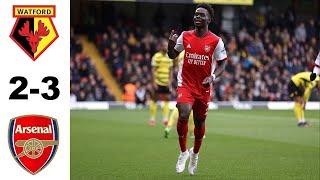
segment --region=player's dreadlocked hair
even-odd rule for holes
[[[211,20],[213,20],[214,12],[214,11],[211,5],[202,3],[203,4],[198,4],[196,7],[196,9],[201,8],[203,8],[207,10],[210,16]]]

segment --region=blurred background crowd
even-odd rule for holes
[[[83,52],[83,48],[79,41],[75,38],[73,33],[71,33],[71,47],[70,45],[71,50],[70,73],[70,91],[72,97],[79,101],[114,101],[115,99],[113,95],[105,85],[101,77],[96,71],[88,55]]]

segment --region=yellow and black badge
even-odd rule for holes
[[[56,9],[54,5],[13,5],[13,17],[16,17],[17,19],[15,24],[10,35],[11,39],[34,61],[58,38],[58,34],[54,25],[51,18],[56,16]]]

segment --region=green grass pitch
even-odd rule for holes
[[[308,128],[298,128],[292,111],[279,111],[257,110],[246,111],[234,110],[219,110],[209,111],[207,122],[206,137],[200,150],[198,170],[195,176],[188,175],[187,168],[183,174],[175,174],[175,166],[179,151],[176,130],[172,130],[168,140],[163,137],[163,127],[158,121],[156,127],[148,127],[148,110],[111,110],[107,111],[71,111],[71,180],[110,179],[218,179],[244,179],[264,179],[268,180],[275,179],[283,180],[304,179],[311,179],[318,180],[320,176],[320,111],[306,111],[306,117],[313,127]],[[193,139],[188,139],[188,146],[192,147]]]

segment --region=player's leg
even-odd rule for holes
[[[156,90],[153,90],[153,92],[151,92],[151,99],[149,107],[150,111],[150,114],[149,125],[154,126],[156,125],[156,121],[157,109],[157,97]]]
[[[188,125],[188,121],[189,115],[191,111],[192,105],[188,103],[178,103],[177,106],[179,112],[179,116],[177,124],[177,128],[178,136],[179,140],[180,152],[176,166],[176,172],[179,173],[183,172],[184,171],[186,162],[189,157],[189,153],[187,149],[187,141]]]
[[[304,109],[305,103],[303,99],[303,97],[299,96],[295,96],[294,99],[294,111],[296,118],[298,122],[298,126],[300,127],[304,127],[308,125],[307,124],[304,118]]]
[[[181,152],[185,152],[187,149],[186,145],[188,128],[188,121],[192,106],[191,104],[187,103],[180,103],[176,105],[178,106],[177,107],[179,112],[179,116],[177,124],[177,132],[178,132],[180,148]]]
[[[177,108],[174,108],[170,114],[168,122],[165,129],[165,138],[168,138],[170,132],[173,126],[176,122],[179,116],[179,113]]]
[[[162,109],[162,118],[163,116],[162,123],[165,125],[167,125],[168,121],[169,111],[170,113],[169,105],[169,101],[164,101],[163,104],[164,102]]]
[[[162,123],[165,125],[167,125],[168,121],[169,113],[170,112],[169,105],[169,98],[168,96],[170,95],[166,94],[165,93],[163,100],[164,98],[163,102],[162,111]]]
[[[194,126],[195,124],[194,133],[194,144],[193,148],[191,148],[189,152],[190,156],[189,167],[188,165],[188,170],[191,175],[194,175],[197,169],[198,162],[199,156],[199,151],[202,144],[203,139],[205,132],[206,127],[205,125],[205,121],[207,114],[208,109],[208,105],[207,98],[205,100],[201,99],[197,99],[194,103],[193,106]]]
[[[305,118],[304,114],[306,113],[304,113],[306,105],[309,99],[312,92],[312,88],[311,87],[307,87],[304,92],[303,97],[303,103],[302,114],[302,118],[304,121],[304,127],[309,127],[310,125],[306,120],[305,122]]]
[[[206,127],[205,126],[205,119],[201,118],[194,118],[194,126],[195,124],[194,133],[194,138],[195,136],[194,143],[194,147],[193,151],[194,153],[198,153],[200,149],[205,132]]]
[[[303,91],[296,86],[293,81],[290,81],[288,85],[288,91],[289,97],[293,99],[294,101],[294,113],[296,118],[298,122],[298,126],[300,127],[304,127],[307,126],[304,119],[304,110],[303,112],[304,106],[304,101],[302,95],[303,97]]]
[[[193,112],[192,110],[189,117],[188,128],[188,133],[190,138],[194,139],[194,131],[195,127],[194,120]],[[205,135],[202,137],[205,138]]]
[[[162,101],[163,101],[162,112],[162,122],[165,126],[168,122],[168,119],[170,110],[169,108],[170,92],[169,87],[163,86],[159,86],[159,94],[158,99]]]
[[[305,103],[306,106],[307,101],[308,101],[312,92],[312,88],[311,87],[307,87],[307,89],[306,87],[303,95],[303,99]]]
[[[188,127],[189,127],[188,130],[189,136],[192,138],[194,138],[194,127],[195,129],[194,121],[193,112],[192,110],[189,116],[189,119],[188,124],[189,122]]]
[[[190,90],[186,88],[182,87],[179,87],[178,90],[177,95],[178,93],[177,102],[177,106],[179,113],[179,115],[177,125],[178,138],[179,138],[180,153],[176,166],[176,173],[180,173],[184,171],[186,162],[189,157],[189,153],[187,150],[187,142],[188,124],[188,120],[192,107],[194,101],[194,97],[191,94]]]
[[[165,138],[168,138],[170,132],[173,126],[177,121],[179,116],[179,113],[177,108],[174,108],[170,114],[169,118],[168,123],[165,129]],[[194,123],[193,113],[192,110],[189,116],[188,125],[188,133],[190,137],[194,138],[194,126],[195,128]]]

